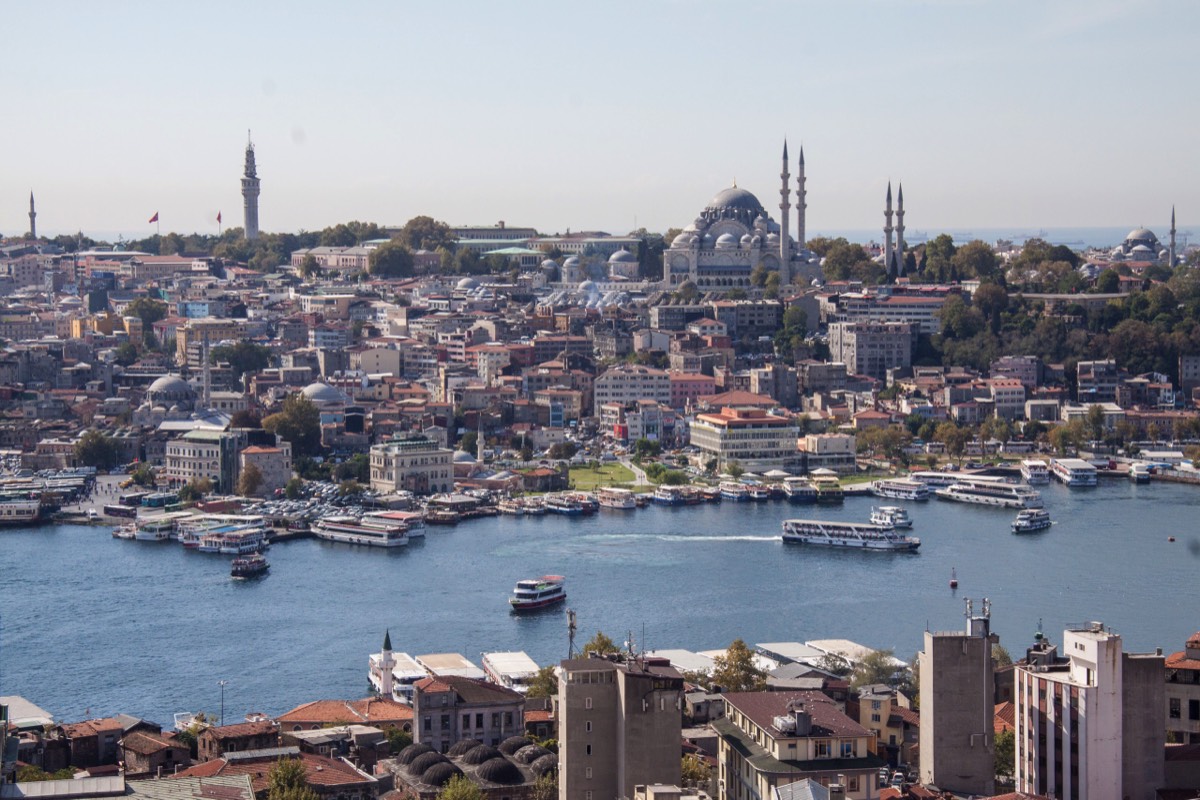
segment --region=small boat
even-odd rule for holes
[[[584,509],[581,503],[576,499],[567,495],[548,495],[545,501],[545,508],[548,513],[569,516],[580,516],[584,514]]]
[[[757,502],[766,501],[771,499],[771,493],[769,488],[760,484],[753,484],[748,486],[748,491],[750,499]]]
[[[719,484],[720,497],[724,500],[730,500],[736,502],[746,501],[750,499],[749,487],[739,482],[731,481],[726,481]]]
[[[955,589],[958,587],[958,582],[955,569],[952,566],[952,575],[949,584],[950,588]]]
[[[685,499],[682,487],[661,485],[655,490],[651,497],[651,502],[661,505],[684,505]]]
[[[266,573],[269,569],[269,562],[260,554],[255,553],[249,556],[234,558],[231,563],[231,577],[241,579],[257,577]]]
[[[600,507],[600,503],[596,496],[590,493],[584,492],[573,492],[568,494],[569,498],[575,501],[580,505],[583,514],[588,515],[596,513]]]
[[[700,489],[700,493],[706,502],[719,502],[721,498],[719,487],[709,486],[705,486]]]
[[[873,524],[886,525],[890,525],[895,528],[912,528],[912,521],[907,511],[903,508],[895,506],[882,506],[877,508],[873,508],[870,520]]]
[[[1151,469],[1149,464],[1145,462],[1135,462],[1129,466],[1128,476],[1131,481],[1137,484],[1142,484],[1149,483],[1151,479]]]
[[[1045,529],[1051,526],[1052,522],[1048,513],[1043,509],[1026,509],[1019,512],[1012,524],[1013,533],[1027,533]]]
[[[508,601],[513,612],[535,611],[565,601],[566,597],[564,585],[565,580],[563,576],[548,575],[535,579],[529,579],[518,581],[513,591],[513,595]]]
[[[457,512],[447,509],[435,509],[429,511],[426,515],[426,523],[430,525],[455,525],[461,520],[461,515]]]
[[[522,501],[525,514],[529,516],[541,516],[545,515],[547,511],[546,504],[541,500],[534,498],[529,498]]]
[[[520,500],[514,499],[506,499],[500,501],[497,505],[497,509],[500,514],[516,516],[521,516],[525,514],[526,510],[524,505]]]
[[[602,487],[597,492],[598,504],[604,508],[627,510],[637,509],[637,505],[632,490],[612,487]]]

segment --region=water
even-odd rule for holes
[[[1101,620],[1123,635],[1128,649],[1177,651],[1198,625],[1192,589],[1200,547],[1194,520],[1200,511],[1200,492],[1195,487],[1106,481],[1095,490],[1042,487],[1055,526],[1042,533],[1014,537],[1008,527],[1015,512],[944,502],[906,503],[923,544],[919,554],[883,554],[784,546],[778,537],[780,520],[798,516],[865,521],[877,499],[848,497],[843,508],[796,507],[780,502],[608,511],[584,519],[496,517],[449,528],[429,528],[426,541],[390,553],[310,540],[276,545],[270,552],[271,574],[258,581],[230,581],[227,558],[186,551],[177,544],[113,540],[105,528],[62,526],[0,532],[0,571],[7,579],[0,600],[0,694],[23,694],[63,720],[124,711],[167,723],[173,711],[219,710],[218,680],[226,679],[226,717],[237,719],[250,710],[276,714],[313,699],[364,697],[367,653],[378,650],[386,627],[397,650],[414,654],[457,650],[476,662],[482,651],[523,649],[543,665],[566,656],[567,640],[563,608],[520,617],[509,614],[506,598],[517,579],[548,573],[567,575],[568,604],[578,612],[581,644],[600,628],[620,643],[631,630],[651,648],[711,649],[740,637],[752,643],[840,637],[894,650],[906,661],[921,647],[924,629],[960,629],[964,596],[993,600],[993,627],[1015,657],[1029,644],[1040,617],[1054,642],[1066,623]],[[961,583],[957,593],[947,588],[952,567]]]

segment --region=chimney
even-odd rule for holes
[[[830,800],[846,800],[845,775],[839,774],[835,782],[829,785],[829,796]]]

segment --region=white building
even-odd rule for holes
[[[724,407],[719,413],[698,414],[690,427],[690,444],[702,451],[704,460],[716,457],[719,471],[725,470],[730,463],[735,461],[747,471],[759,473],[776,469],[796,469],[799,465],[799,454],[797,445],[798,429],[794,421],[788,418],[771,415],[760,409]]]
[[[640,400],[652,400],[669,406],[671,402],[671,380],[668,372],[640,365],[617,365],[607,370],[595,379],[593,389],[595,415],[599,415],[601,407],[607,403],[619,403],[623,405]]]
[[[424,437],[414,437],[406,439],[398,439],[382,444],[373,445],[370,450],[371,472],[371,488],[376,491],[387,492],[407,491],[422,494],[451,491],[454,483],[452,458],[453,452]]]

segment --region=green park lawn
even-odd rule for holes
[[[575,488],[582,491],[591,491],[598,487],[622,484],[632,484],[635,479],[634,473],[622,465],[614,463],[601,465],[597,471],[585,466],[570,467],[570,480]]]

